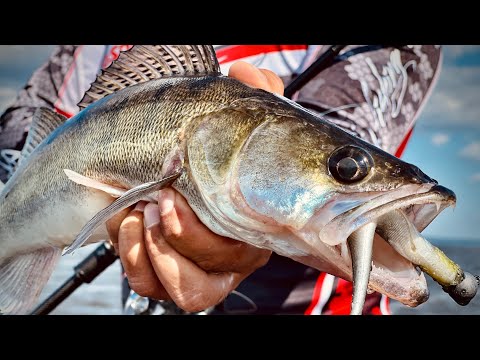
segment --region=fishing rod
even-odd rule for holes
[[[300,74],[285,88],[284,92],[284,96],[291,99],[294,94],[307,83],[324,70],[328,67],[332,65],[336,57],[347,45],[332,45],[311,65],[304,71]]]
[[[106,269],[118,259],[118,258],[112,245],[108,242],[104,242],[74,268],[74,274],[67,280],[49,297],[30,313],[30,315],[47,315],[52,311],[79,287],[83,284],[91,282]]]
[[[80,263],[74,269],[74,274],[67,280],[48,298],[35,309],[31,312],[31,315],[47,315],[52,311],[79,287],[83,284],[91,282],[106,269],[118,259],[114,249],[110,244],[105,242],[97,248]],[[403,45],[370,45],[358,47],[350,50],[341,55],[340,52],[349,45],[330,45],[327,50],[304,71],[296,76],[294,80],[284,89],[284,96],[291,99],[291,97],[317,75],[335,63],[346,59],[351,56],[361,53],[376,50],[383,47],[393,46],[398,47]]]
[[[339,53],[349,45],[332,45],[314,62],[304,71],[295,78],[284,90],[284,96],[291,99],[293,95],[311,80],[321,72],[330,66],[338,62],[343,61],[352,56],[367,52],[373,51],[388,47],[400,48],[406,45],[401,44],[386,44],[382,45],[370,45],[360,46],[346,51],[342,54]]]

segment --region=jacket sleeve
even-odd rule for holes
[[[53,109],[54,105],[58,98],[58,93],[67,72],[73,60],[73,56],[76,46],[58,46],[54,50],[47,62],[35,71],[25,86],[18,94],[15,100],[3,113],[0,118],[0,180],[5,182],[13,171],[13,166],[18,155],[14,150],[21,151],[28,132],[34,111],[38,107],[47,107]]]
[[[32,119],[35,109],[39,107],[46,107],[52,109],[69,117],[75,114],[78,110],[77,104],[96,76],[106,53],[106,45],[60,45],[55,47],[47,62],[35,71],[25,86],[18,94],[15,100],[3,113],[0,117],[0,180],[5,182],[13,172],[13,168],[18,158],[19,152],[23,147]]]

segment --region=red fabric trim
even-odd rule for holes
[[[65,77],[61,87],[58,93],[58,98],[55,103],[55,108],[59,110],[59,106],[63,106],[62,98],[65,91],[68,83],[77,63],[77,58],[84,47],[84,45],[81,45],[75,50],[73,58],[74,58],[72,63]]]
[[[350,314],[353,290],[353,285],[352,283],[338,277],[337,285],[332,295],[329,300],[325,305],[322,314],[327,315],[348,315]]]
[[[380,305],[379,307],[378,305],[374,307],[371,310],[370,315],[383,315],[380,309]]]
[[[317,304],[319,300],[320,295],[322,286],[326,275],[327,274],[322,272],[319,276],[315,285],[314,290],[312,295],[312,299],[310,304],[306,311],[305,310],[304,315],[311,315],[313,310]]]
[[[385,298],[385,306],[387,313],[385,314],[381,313],[384,315],[390,315],[392,314],[390,306],[390,298],[386,297]]]
[[[55,107],[55,111],[60,114],[66,116],[68,118],[72,117],[74,115],[70,113],[63,110],[59,108]]]
[[[216,50],[216,54],[220,64],[226,63],[247,57],[262,54],[274,52],[278,52],[288,50],[306,50],[309,45],[247,45],[249,46],[241,45],[234,45],[230,46]]]
[[[108,67],[114,60],[118,59],[119,56],[121,52],[126,51],[132,48],[134,46],[132,45],[113,45],[109,51],[104,58],[102,64],[102,69],[104,69]]]
[[[412,135],[413,131],[414,128],[412,127],[400,145],[395,154],[396,157],[401,157],[406,147],[406,146]]]

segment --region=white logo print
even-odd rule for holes
[[[370,89],[369,84],[363,80],[360,81],[363,94],[368,105],[380,127],[386,127],[384,115],[389,111],[391,118],[396,118],[399,114],[407,87],[408,78],[407,73],[408,66],[416,66],[416,62],[412,60],[403,65],[401,61],[400,52],[397,48],[390,53],[390,61],[383,67],[380,74],[372,60],[368,56],[365,60],[378,84],[378,90]]]

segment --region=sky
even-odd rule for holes
[[[480,241],[480,46],[450,46],[443,46],[443,63],[440,76],[431,96],[418,120],[412,138],[405,151],[403,159],[420,167],[424,172],[455,192],[457,199],[456,207],[444,210],[423,232],[426,238],[432,238],[439,241]]]
[[[456,241],[469,242],[480,241],[480,73],[480,45],[445,45],[443,49],[443,64],[439,78],[430,98],[418,120],[412,137],[403,156],[404,160],[420,167],[424,172],[455,192],[457,196],[457,207],[444,210],[423,232],[424,236],[433,242]],[[44,45],[0,45],[0,111],[4,110],[23,86],[35,69],[46,61],[53,47]]]

